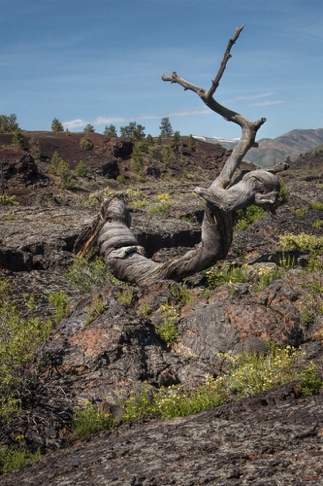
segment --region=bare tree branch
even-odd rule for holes
[[[239,26],[236,30],[233,37],[229,40],[228,45],[226,50],[218,72],[215,78],[212,82],[212,86],[211,87],[207,93],[207,98],[211,98],[215,92],[225,71],[228,60],[232,57],[231,54],[231,49],[237,40],[242,30],[243,30],[243,26]]]
[[[102,254],[117,278],[141,285],[149,285],[159,280],[170,279],[179,281],[186,277],[209,267],[217,261],[226,257],[232,242],[234,218],[234,212],[253,204],[268,208],[276,202],[279,194],[280,184],[275,173],[286,168],[285,164],[266,170],[262,169],[252,171],[233,180],[233,176],[244,156],[251,147],[256,146],[255,139],[258,130],[266,120],[262,118],[254,122],[218,103],[213,97],[223,75],[231,55],[231,49],[244,27],[239,27],[229,41],[219,69],[208,91],[185,80],[173,72],[171,76],[162,75],[162,79],[181,86],[196,93],[209,108],[226,119],[239,125],[242,131],[240,140],[225,163],[221,172],[208,188],[195,187],[195,192],[207,201],[201,232],[201,243],[181,257],[165,263],[158,263],[146,258],[144,252],[130,228],[130,217],[122,197],[114,196],[103,204],[101,214],[93,225],[89,237],[90,244],[97,243]]]

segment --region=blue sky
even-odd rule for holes
[[[219,102],[253,120],[264,116],[268,120],[258,133],[258,138],[279,136],[295,128],[323,128],[323,0],[317,0],[35,0],[0,0],[1,13],[0,24],[1,40],[0,47],[1,85],[0,94],[0,113],[8,115],[15,112],[21,128],[27,130],[50,130],[52,118],[57,118],[71,131],[82,131],[86,124],[91,123],[97,132],[103,132],[106,125],[113,124],[118,129],[132,121],[143,124],[146,134],[159,135],[161,118],[168,117],[174,129],[185,135],[189,134],[232,138],[240,135],[239,127],[226,121],[206,108],[196,94],[161,80],[161,73],[169,75],[174,71],[190,82],[208,88],[216,73],[228,41],[238,26],[244,25],[244,29],[232,51],[232,56],[215,96]]]

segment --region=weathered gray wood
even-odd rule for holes
[[[239,27],[228,44],[218,72],[212,83],[210,89],[206,90],[183,79],[175,72],[170,76],[161,75],[163,80],[178,84],[185,89],[195,92],[210,109],[230,121],[239,125],[242,131],[240,140],[232,152],[219,175],[208,188],[195,187],[195,192],[207,201],[201,232],[201,243],[181,257],[165,263],[157,263],[145,257],[144,250],[139,244],[130,227],[130,219],[124,201],[121,197],[114,197],[104,203],[101,214],[101,220],[98,241],[101,253],[117,278],[143,286],[165,279],[171,279],[179,281],[193,274],[211,266],[217,261],[225,258],[232,243],[233,232],[234,212],[251,204],[266,207],[275,203],[279,194],[280,184],[275,172],[285,169],[285,165],[267,170],[255,170],[246,174],[241,178],[233,179],[234,174],[250,147],[257,146],[255,139],[258,130],[267,119],[262,118],[255,122],[251,121],[239,114],[223,106],[216,101],[213,96],[219,84],[231,54],[231,49],[241,33],[243,27]]]

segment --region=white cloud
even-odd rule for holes
[[[94,119],[90,120],[81,119],[69,120],[62,122],[65,129],[71,130],[81,128],[89,124],[94,126],[101,125],[128,123],[132,121],[149,120],[153,120],[157,119],[159,120],[164,117],[174,117],[203,115],[211,113],[209,109],[202,106],[202,107],[183,108],[178,110],[172,111],[166,113],[150,114],[146,114],[136,115],[125,117],[115,116],[109,117],[103,116],[99,116]]]
[[[63,125],[65,129],[72,129],[79,128],[86,125],[88,122],[84,120],[80,119],[74,119],[76,120],[66,121],[62,122]]]
[[[277,105],[285,103],[285,101],[283,100],[273,100],[269,101],[270,100],[266,101],[261,101],[254,103],[249,104],[248,106],[264,106]]]
[[[247,101],[256,99],[269,97],[274,95],[274,92],[264,92],[266,93],[262,93],[250,95],[239,96],[232,98],[229,100],[227,101],[233,101],[237,100],[242,101]]]

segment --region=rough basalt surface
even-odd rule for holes
[[[218,485],[318,485],[322,479],[322,395],[300,398],[298,384],[286,385],[276,390],[230,403],[198,415],[164,421],[153,420],[103,432],[84,442],[78,441],[71,431],[71,416],[76,407],[86,400],[109,407],[118,415],[120,398],[145,383],[154,388],[178,384],[190,387],[203,381],[208,374],[216,377],[224,373],[222,353],[234,354],[244,351],[265,351],[268,340],[302,348],[305,360],[312,362],[323,376],[322,326],[323,322],[320,272],[304,277],[304,269],[308,263],[308,255],[296,251],[286,256],[298,262],[294,268],[285,268],[281,275],[260,289],[255,289],[252,279],[245,283],[227,283],[209,290],[205,271],[185,281],[185,287],[192,297],[188,302],[180,299],[180,285],[167,281],[144,288],[132,287],[133,296],[131,304],[121,303],[120,294],[126,289],[121,283],[110,281],[105,287],[78,292],[66,278],[66,272],[73,261],[75,244],[81,234],[90,228],[100,206],[87,204],[90,191],[134,189],[132,184],[121,185],[102,176],[103,171],[110,178],[122,174],[134,180],[129,161],[130,143],[91,134],[96,147],[92,153],[82,152],[78,143],[83,135],[39,134],[42,155],[40,163],[34,166],[30,158],[20,176],[6,179],[21,205],[0,207],[0,276],[9,280],[13,300],[22,312],[27,313],[25,295],[33,295],[37,304],[34,314],[45,319],[54,315],[56,311],[47,299],[52,293],[62,290],[69,298],[69,316],[56,325],[48,342],[38,352],[39,374],[30,393],[24,397],[23,412],[1,428],[0,441],[12,445],[21,434],[33,451],[39,447],[45,456],[39,463],[0,479],[3,485],[185,485],[213,484]],[[140,187],[142,197],[155,201],[159,193],[169,193],[173,204],[168,214],[151,214],[146,207],[139,205],[132,210],[132,227],[139,242],[156,261],[165,261],[194,247],[200,240],[200,224],[204,206],[191,194],[197,178],[204,180],[218,172],[227,152],[223,149],[198,142],[197,153],[187,153],[178,165],[166,166],[155,160],[145,162],[151,173]],[[322,164],[315,163],[309,176],[303,165],[283,175],[288,194],[288,203],[277,208],[276,215],[266,214],[243,231],[237,231],[227,261],[238,266],[248,264],[252,272],[265,268],[278,268],[282,253],[279,248],[279,236],[286,231],[303,232],[321,236],[321,210],[323,181]],[[65,160],[77,161],[83,155],[92,172],[89,177],[75,180],[74,190],[63,190],[48,171],[49,159],[56,149]],[[156,327],[161,321],[160,306],[168,302],[178,310],[178,340],[168,348],[159,336]],[[104,304],[104,310],[89,319],[90,307],[96,297]],[[187,168],[197,170],[192,180],[183,177]],[[17,164],[26,153],[15,154]]]
[[[163,422],[153,421],[100,434],[88,442],[75,445],[68,451],[61,451],[47,456],[41,462],[2,479],[3,486],[60,486],[157,485],[172,485],[191,486],[210,484],[218,486],[259,485],[283,485],[292,484],[296,486],[322,484],[323,472],[322,456],[323,450],[323,408],[322,395],[297,400],[293,386],[266,393],[193,416],[172,419]]]

